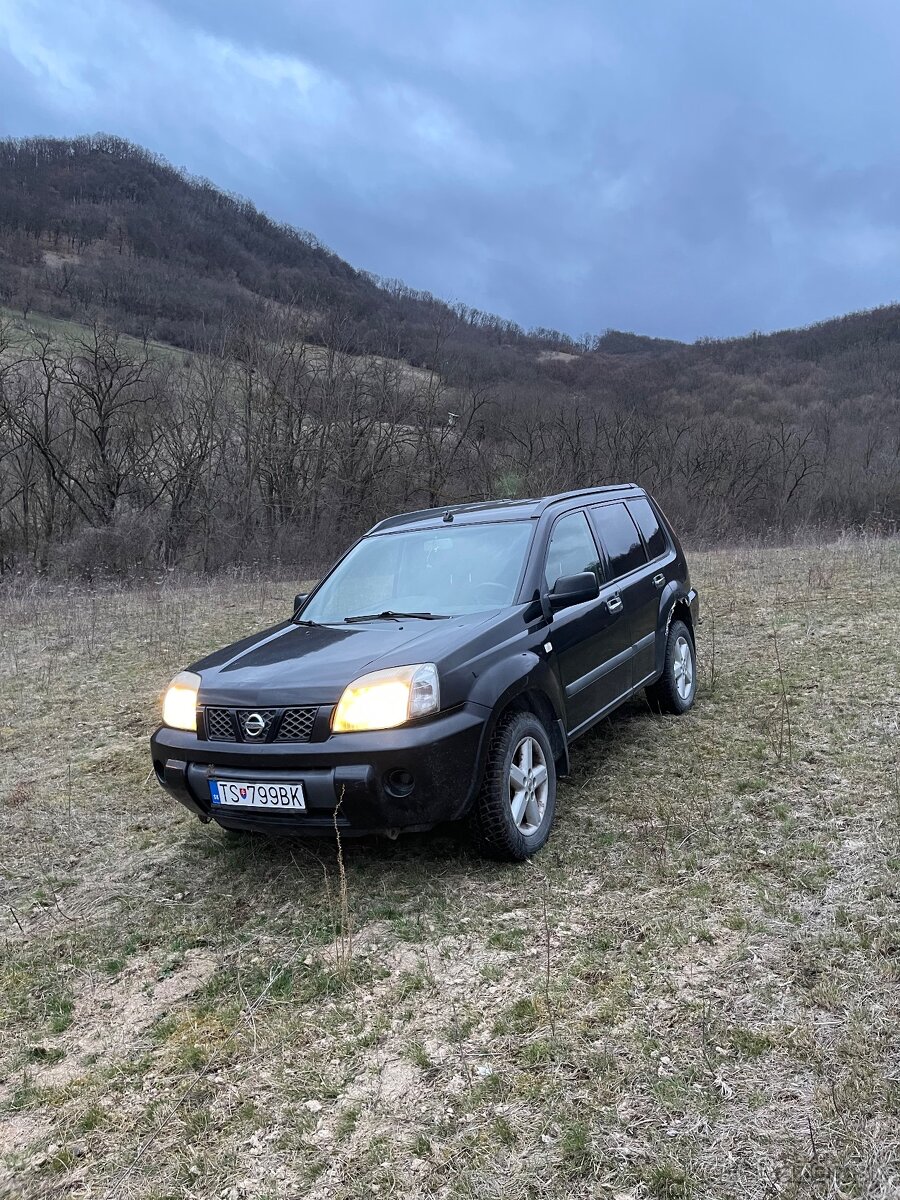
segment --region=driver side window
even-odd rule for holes
[[[548,544],[544,572],[547,587],[551,590],[560,577],[589,571],[597,575],[598,583],[602,583],[599,555],[584,512],[576,511],[561,517],[553,527]]]

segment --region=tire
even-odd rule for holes
[[[472,813],[473,834],[480,849],[491,857],[506,861],[524,861],[537,852],[546,842],[555,815],[556,795],[556,771],[550,739],[543,723],[530,712],[516,712],[500,719],[492,735],[482,785]]]
[[[662,675],[656,682],[646,688],[647,698],[654,711],[679,715],[690,709],[695,701],[697,681],[695,645],[691,632],[682,620],[674,620],[669,627]]]

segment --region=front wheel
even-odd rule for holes
[[[556,793],[556,771],[549,737],[543,723],[530,712],[519,712],[500,719],[492,736],[482,786],[473,811],[473,826],[476,840],[482,849],[493,857],[509,861],[523,861],[538,851],[546,842],[555,813]]]
[[[675,619],[669,627],[662,676],[645,690],[654,711],[680,714],[686,711],[693,705],[696,692],[696,659],[693,639],[686,623]]]

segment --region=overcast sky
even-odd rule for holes
[[[133,140],[227,189],[241,192],[273,216],[309,230],[352,264],[515,319],[579,334],[611,327],[687,339],[796,325],[900,299],[900,6],[893,0],[682,0],[568,0],[319,0],[0,0],[0,133],[13,135],[111,132]]]

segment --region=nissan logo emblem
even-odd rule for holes
[[[264,733],[266,726],[266,722],[260,713],[254,712],[247,716],[244,723],[244,731],[246,736],[250,738],[257,738]]]

